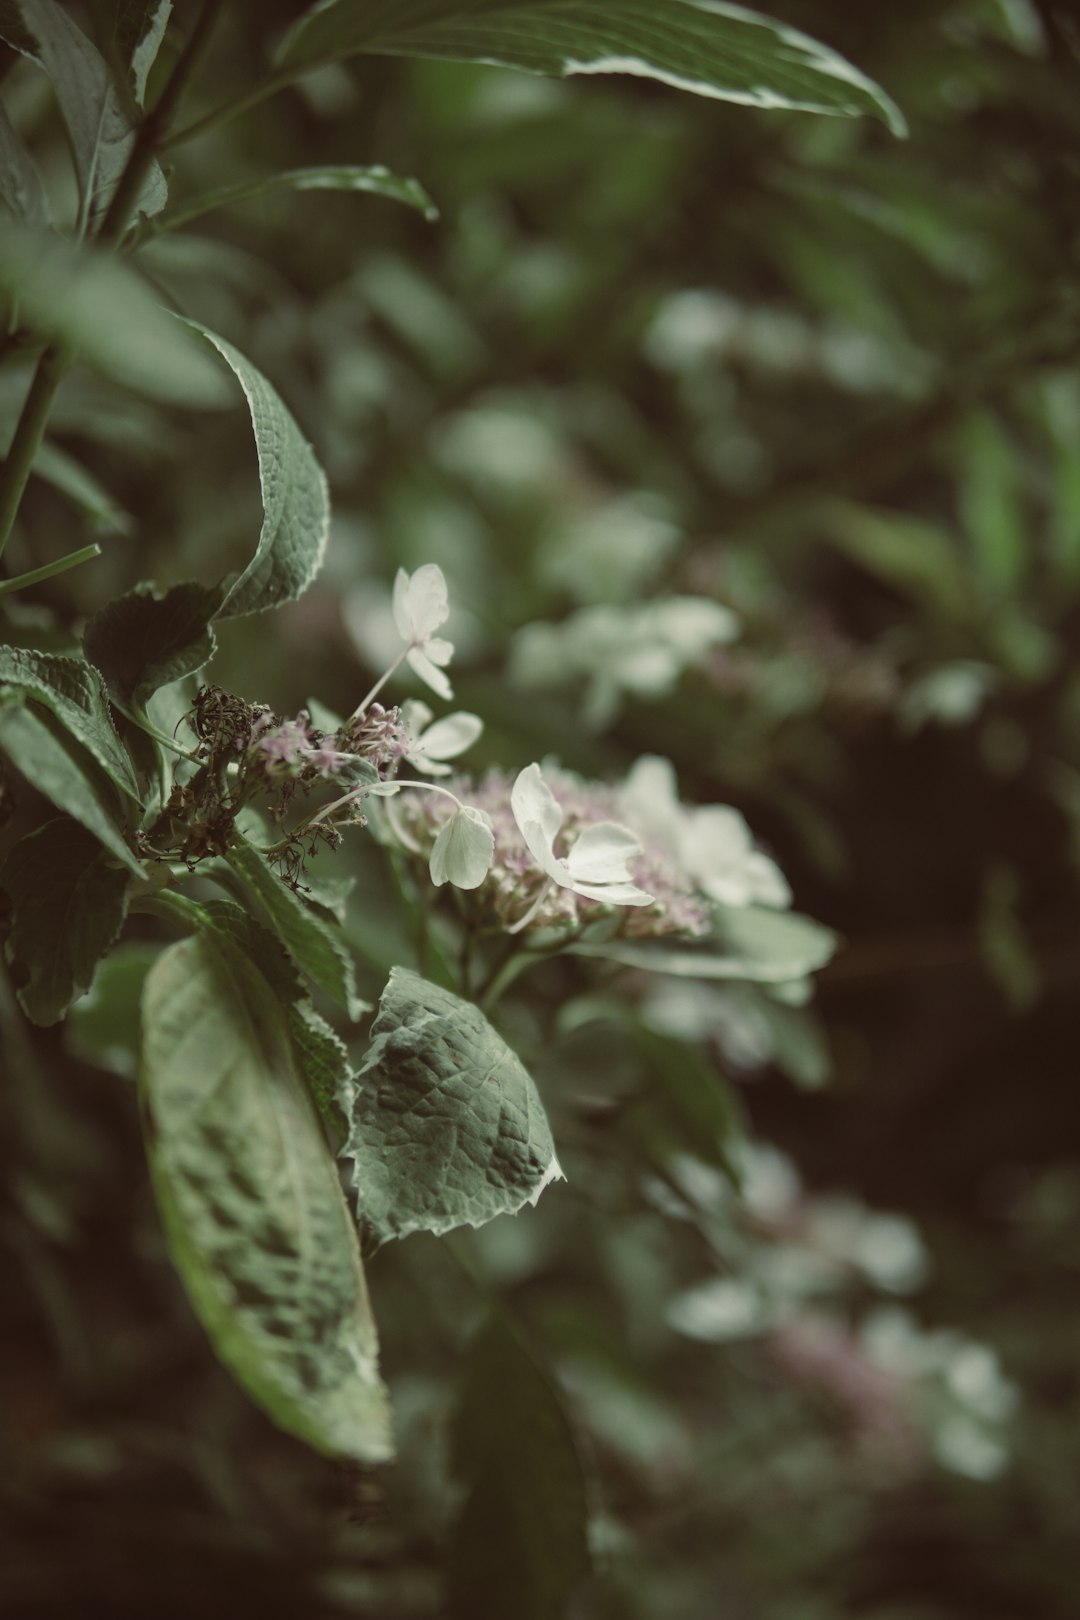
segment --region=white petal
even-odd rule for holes
[[[630,823],[647,838],[651,846],[673,858],[678,858],[683,831],[684,811],[678,797],[676,774],[672,762],[660,756],[646,755],[639,758],[629,773],[619,793],[619,807]]]
[[[567,857],[567,866],[575,884],[579,879],[592,883],[624,883],[630,880],[629,862],[642,853],[642,846],[638,838],[627,828],[617,823],[608,821],[587,826],[577,838]]]
[[[494,854],[494,836],[490,820],[483,812],[473,806],[462,806],[444,825],[437,837],[430,856],[429,869],[432,880],[438,887],[449,882],[462,889],[474,889],[482,883],[490,870]]]
[[[450,701],[453,696],[453,690],[448,679],[425,655],[418,647],[412,647],[407,654],[407,661],[416,674],[445,701]]]
[[[511,809],[526,844],[538,864],[563,886],[568,886],[568,874],[565,863],[557,861],[553,853],[554,840],[562,825],[563,813],[543,778],[539,764],[533,763],[520,772],[511,790]]]
[[[479,737],[483,730],[483,721],[476,715],[464,710],[439,719],[425,729],[420,740],[420,748],[430,759],[441,760],[455,758],[469,748]]]
[[[595,884],[575,880],[569,885],[576,894],[608,904],[638,906],[653,904],[655,897],[629,882],[623,883]]]
[[[412,641],[414,632],[409,597],[409,576],[404,568],[399,568],[396,573],[392,595],[392,613],[395,626],[403,640]]]
[[[414,739],[418,740],[420,735],[431,722],[433,718],[433,712],[428,704],[418,699],[408,699],[401,706],[401,716],[407,730]]]
[[[453,643],[443,638],[432,637],[424,639],[422,649],[428,658],[437,665],[444,666],[449,663],[453,655],[454,647]]]
[[[409,579],[403,593],[405,614],[409,622],[408,638],[416,642],[426,641],[449,616],[448,592],[445,577],[437,564],[425,564],[416,570]],[[395,609],[397,600],[398,587],[395,581]]]

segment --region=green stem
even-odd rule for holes
[[[6,595],[39,583],[66,571],[101,554],[101,547],[94,542],[60,559],[10,579],[0,582],[0,596]]]
[[[172,890],[157,890],[151,893],[133,896],[129,911],[159,916],[169,920],[180,920],[197,928],[203,922],[205,914],[202,907],[188,898]]]
[[[41,355],[10,446],[0,470],[0,556],[10,536],[37,451],[41,443],[56,392],[70,361],[70,351],[59,345],[49,345]]]
[[[134,706],[129,707],[110,694],[110,702],[125,718],[160,744],[168,748],[176,754],[198,765],[202,765],[204,761],[195,753],[183,747],[154,725],[144,711]]]
[[[174,117],[177,106],[206,47],[224,0],[205,0],[186,44],[178,58],[155,106],[139,126],[131,152],[97,235],[99,243],[117,243],[126,232],[148,173],[157,153],[166,145],[168,127]]]
[[[243,113],[292,84],[301,75],[295,70],[290,70],[265,81],[241,97],[220,105],[204,116],[160,141],[160,148],[164,150],[197,137]]]

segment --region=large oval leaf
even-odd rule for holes
[[[311,67],[358,51],[483,62],[546,75],[629,74],[653,79],[685,91],[740,104],[851,116],[868,113],[883,119],[896,135],[907,132],[903,116],[888,94],[841,56],[801,32],[752,10],[711,0],[502,0],[320,0],[293,26],[279,57],[285,67]]]
[[[439,1233],[467,1224],[478,1226],[500,1214],[517,1212],[561,1175],[545,1113],[531,1077],[478,1007],[406,970],[395,966],[381,998],[369,1049],[357,1078],[351,1109],[352,1130],[343,1153],[354,1159],[358,1210],[381,1237],[400,1237],[419,1229]]]
[[[298,1071],[284,1010],[272,987],[223,936],[213,941],[204,935],[182,941],[166,951],[148,974],[143,999],[144,1035],[141,1077],[152,1174],[171,1251],[189,1293],[221,1359],[279,1424],[328,1454],[378,1462],[391,1454],[387,1401],[377,1370],[377,1341],[354,1227],[332,1158]]]

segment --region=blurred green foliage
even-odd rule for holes
[[[798,905],[844,937],[810,1018],[756,987],[665,985],[628,1011],[620,981],[552,961],[502,1014],[543,1095],[569,1186],[459,1243],[414,1236],[368,1265],[401,1451],[394,1469],[352,1472],[273,1430],[215,1362],[166,1261],[141,1158],[131,1090],[145,939],[137,928],[64,1032],[26,1027],[4,985],[3,1275],[11,1322],[2,1375],[5,1604],[11,1614],[439,1616],[445,1545],[476,1558],[474,1506],[502,1488],[454,1428],[461,1401],[482,1403],[493,1334],[526,1330],[547,1370],[501,1358],[508,1410],[556,1380],[577,1440],[544,1429],[537,1454],[588,1503],[592,1569],[564,1610],[582,1620],[1073,1620],[1080,1422],[1075,1064],[1080,797],[1080,191],[1080,28],[1064,0],[968,0],[879,8],[838,0],[777,0],[772,12],[835,47],[890,91],[911,128],[903,142],[875,123],[723,106],[630,78],[543,80],[490,68],[383,57],[330,65],[168,154],[171,208],[293,168],[380,164],[423,183],[440,220],[359,193],[256,191],[176,234],[147,221],[139,261],[162,300],[234,341],[285,398],[330,478],[335,510],[325,570],[309,593],[274,617],[219,623],[216,682],[287,714],[312,698],[346,714],[379,673],[393,570],[437,560],[453,584],[457,699],[488,722],[473,758],[514,768],[546,755],[601,778],[652,751],[672,758],[689,801],[736,803],[791,879]],[[96,538],[101,558],[0,604],[4,641],[65,651],[86,618],[142,579],[213,581],[250,557],[262,520],[248,420],[147,401],[80,370],[66,378],[6,563],[21,573]],[[384,852],[357,839],[345,853],[357,887],[344,915],[365,995],[417,950]],[[253,85],[295,7],[231,5],[194,96],[193,118]],[[70,191],[63,133],[42,76],[4,52],[4,99],[61,210]],[[0,433],[14,426],[32,366],[15,338],[0,363]],[[712,604],[704,630],[663,606],[668,599]],[[473,1341],[492,1297],[511,1322]],[[569,1526],[565,1586],[582,1564]]]

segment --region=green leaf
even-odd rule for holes
[[[639,1026],[634,1033],[636,1046],[649,1071],[650,1086],[627,1112],[624,1128],[637,1139],[651,1161],[663,1164],[677,1154],[688,1154],[723,1169],[737,1186],[739,1179],[739,1156],[746,1143],[746,1124],[739,1098],[729,1082],[702,1053],[684,1040],[672,1038]]]
[[[116,42],[123,61],[129,62],[136,105],[141,108],[144,104],[147,80],[162,43],[173,8],[173,0],[120,0],[116,17]]]
[[[112,83],[106,61],[57,0],[18,0],[22,26],[17,38],[4,32],[10,44],[38,62],[49,76],[68,131],[88,219],[94,220],[103,215],[119,183],[135,142],[134,129]],[[168,194],[162,168],[154,161],[139,196],[135,211],[151,215],[161,211]]]
[[[358,1074],[351,1103],[351,1132],[343,1153],[355,1160],[354,1178],[359,1213],[382,1238],[401,1237],[418,1230],[441,1233],[465,1224],[480,1226],[498,1214],[515,1213],[561,1176],[546,1116],[536,1088],[519,1060],[476,1006],[400,967],[394,967],[381,998],[370,1045]]]
[[[137,802],[141,799],[131,763],[113,724],[104,683],[98,671],[79,659],[0,645],[0,695],[12,692],[32,698],[49,708],[77,741],[87,748],[117,787]]]
[[[104,486],[80,463],[56,445],[47,440],[42,442],[35,453],[32,471],[67,497],[84,516],[93,532],[102,535],[121,535],[130,532],[131,520]]]
[[[245,841],[238,839],[229,849],[226,859],[246,895],[280,938],[296,963],[312,982],[348,1011],[351,1018],[358,1018],[371,1007],[357,996],[353,964],[344,940],[336,926],[310,909],[295,891],[273,873],[259,852]]]
[[[287,1021],[274,989],[239,950],[224,940],[200,935],[171,946],[151,969],[145,985],[141,1081],[152,1175],[170,1248],[191,1299],[221,1359],[276,1422],[324,1453],[374,1462],[391,1456],[388,1406],[377,1368],[377,1340],[354,1228],[331,1156],[298,1070]]]
[[[116,939],[125,919],[130,873],[107,860],[98,840],[68,816],[51,821],[17,842],[0,868],[0,892],[6,893],[12,908],[12,926],[4,948],[9,965],[27,974],[16,993],[27,1015],[37,1024],[48,1025],[62,1018],[73,1000],[88,990],[98,963]]]
[[[802,33],[752,10],[714,0],[607,0],[601,7],[592,0],[359,0],[319,0],[291,28],[278,55],[282,67],[310,68],[358,52],[476,61],[554,76],[622,73],[656,80],[678,89],[739,104],[852,116],[869,113],[884,120],[895,135],[907,133],[903,115],[884,91],[839,55]]]
[[[877,578],[949,619],[963,623],[970,615],[970,584],[960,552],[948,533],[939,525],[908,513],[832,499],[819,503],[818,510],[823,517],[822,534],[826,540]]]
[[[429,222],[439,218],[438,210],[418,180],[396,176],[382,166],[335,166],[327,165],[283,172],[219,190],[180,206],[177,211],[161,221],[160,230],[171,229],[223,207],[283,190],[296,191],[324,190],[370,194],[402,203],[420,211]]]
[[[124,596],[106,605],[87,625],[83,644],[86,658],[102,674],[111,694],[125,705],[143,705],[154,691],[202,668],[216,652],[216,640],[211,623],[224,597],[220,586],[208,588],[189,582],[163,590],[151,583],[142,583]]]
[[[48,226],[50,219],[49,203],[37,168],[0,104],[0,201],[16,218],[32,226]]]
[[[70,815],[89,831],[134,874],[144,876],[143,868],[127,844],[119,799],[113,786],[91,756],[62,728],[55,716],[34,704],[11,701],[0,712],[0,748],[29,782],[60,810]]]
[[[88,993],[71,1008],[64,1025],[64,1038],[67,1051],[78,1060],[132,1080],[136,1077],[141,1035],[140,1007],[143,988],[147,974],[160,953],[161,946],[139,942],[125,942],[113,949],[100,963]]]
[[[86,365],[141,393],[166,402],[216,407],[227,402],[228,393],[218,370],[184,324],[160,307],[139,275],[120,261],[44,231],[7,223],[0,235],[0,294],[17,303],[20,321],[31,330],[74,351]]]
[[[447,1569],[449,1614],[459,1620],[563,1620],[572,1591],[588,1569],[586,1484],[569,1422],[557,1392],[515,1335],[500,1322],[491,1322],[473,1344],[454,1432],[453,1467],[469,1492],[452,1536]]]
[[[197,323],[189,322],[219,353],[239,380],[248,404],[256,441],[264,512],[264,519],[255,555],[227,593],[219,616],[226,618],[260,612],[298,598],[319,572],[328,537],[330,511],[326,479],[311,449],[280,397],[258,370],[228,342]]]
[[[631,940],[576,944],[566,948],[573,954],[606,959],[631,968],[686,977],[778,983],[801,978],[823,966],[836,951],[837,935],[803,915],[761,907],[714,906],[716,949],[705,945],[680,948]]]

